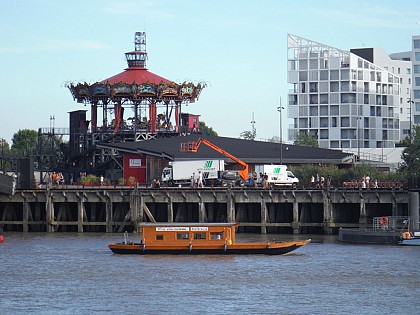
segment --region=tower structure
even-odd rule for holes
[[[133,67],[137,66],[141,67],[146,68],[147,53],[146,50],[146,33],[144,32],[136,32],[135,35],[135,51],[125,53],[126,59],[129,67]]]

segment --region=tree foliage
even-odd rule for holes
[[[9,152],[10,148],[10,146],[8,142],[3,138],[0,138],[0,149],[3,153],[5,152]]]
[[[241,131],[240,138],[242,138],[248,140],[255,140],[256,136],[256,131],[243,131],[242,133]]]
[[[15,133],[12,138],[12,143],[11,150],[15,155],[24,157],[29,156],[36,154],[37,146],[38,132],[34,130],[26,129],[22,129]]]
[[[405,148],[402,153],[401,157],[403,161],[400,166],[398,170],[399,173],[407,178],[409,177],[412,179],[420,179],[420,126],[416,126],[412,129],[412,133],[411,137],[408,137],[401,141],[401,145],[406,147]]]
[[[294,145],[306,146],[315,147],[319,147],[319,145],[318,141],[316,137],[305,133],[299,132],[296,139],[294,142]]]
[[[379,181],[395,181],[399,180],[404,181],[397,173],[385,173],[376,167],[371,165],[365,164],[355,165],[357,166],[347,169],[341,169],[336,166],[338,165],[327,165],[307,164],[309,165],[293,166],[288,167],[299,179],[300,185],[309,186],[311,176],[315,177],[317,173],[325,178],[331,177],[332,186],[337,187],[342,187],[343,182],[354,181],[361,181],[363,176],[369,176],[372,180],[376,179]]]
[[[206,125],[204,121],[200,121],[199,126],[200,133],[213,136],[218,136],[217,132],[212,129],[214,128],[210,127],[206,126]]]

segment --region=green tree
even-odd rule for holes
[[[351,168],[341,169],[336,165],[308,164],[307,165],[293,166],[287,168],[292,171],[294,175],[298,177],[301,185],[304,186],[309,186],[311,176],[315,176],[318,174],[325,177],[325,179],[330,175],[332,187],[342,187],[344,181],[346,182],[355,180],[360,181],[364,175],[370,177],[372,182],[375,178],[381,181],[400,180],[396,173],[387,173],[381,172],[381,170],[374,166],[366,164],[361,164]]]
[[[306,146],[315,147],[319,147],[319,144],[317,138],[314,136],[306,134],[307,133],[300,132],[297,136],[297,137],[293,144],[295,145]]]
[[[248,140],[255,140],[256,136],[256,132],[254,131],[243,131],[242,133],[241,131],[240,138],[242,138]]]
[[[8,152],[9,152],[10,148],[10,146],[8,142],[4,138],[0,138],[0,149],[3,153]]]
[[[14,155],[23,157],[24,156],[30,156],[36,154],[37,148],[38,132],[34,130],[26,129],[22,129],[15,133],[12,138],[12,143],[11,150]]]
[[[200,121],[199,126],[200,133],[213,136],[218,136],[217,132],[212,129],[214,128],[210,127],[206,126],[206,125],[204,121]]]
[[[5,171],[10,169],[11,163],[9,160],[10,154],[10,148],[9,144],[4,138],[0,138],[0,170],[1,170]]]
[[[420,179],[420,126],[416,126],[412,129],[412,133],[411,137],[408,137],[401,141],[401,145],[406,147],[405,148],[402,153],[401,157],[403,161],[398,169],[398,172],[401,176],[411,180],[416,180],[418,183],[418,179]]]

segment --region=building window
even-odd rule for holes
[[[164,236],[162,235],[156,235],[156,240],[164,240]]]
[[[364,120],[364,126],[365,128],[369,128],[369,118],[365,117]]]
[[[415,86],[420,86],[420,77],[415,77]]]
[[[420,72],[420,65],[414,65],[413,70],[414,68],[414,73],[417,74],[419,74]]]
[[[331,117],[331,127],[337,127],[337,117]]]
[[[349,127],[350,125],[350,121],[349,117],[341,117],[341,127]]]
[[[410,68],[406,68],[406,74],[411,74],[411,69]]]
[[[328,139],[328,133],[329,135],[328,130],[329,129],[324,129],[320,130],[320,139]]]
[[[413,45],[414,49],[416,49],[420,48],[420,39],[416,39],[414,40],[413,41]]]
[[[330,147],[333,148],[339,148],[339,141],[330,141]]]
[[[316,106],[311,106],[310,109],[310,116],[318,116],[318,107]]]
[[[420,61],[420,52],[415,52],[415,61]]]
[[[414,95],[414,98],[417,98],[415,99],[420,98],[420,90],[415,90],[413,91]]]
[[[419,112],[420,112],[420,102],[415,102],[415,110]]]
[[[414,123],[416,124],[420,124],[420,115],[414,115]]]
[[[339,115],[339,106],[335,105],[331,105],[330,108],[330,115]]]

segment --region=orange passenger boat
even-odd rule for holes
[[[138,254],[142,255],[151,254],[254,254],[279,255],[288,253],[304,245],[308,244],[311,240],[276,242],[278,241],[256,242],[236,242],[235,237],[235,229],[240,225],[236,223],[143,223],[138,226],[142,236],[140,243],[133,242],[128,240],[128,234],[124,233],[124,242],[109,244],[109,248],[116,254]]]

